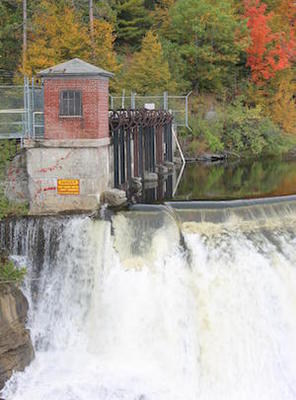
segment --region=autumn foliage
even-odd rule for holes
[[[20,71],[24,74],[31,76],[37,72],[45,68],[76,57],[92,62],[112,72],[117,72],[119,67],[113,47],[115,38],[112,25],[108,22],[103,20],[94,20],[94,48],[93,50],[88,27],[82,24],[72,7],[62,5],[62,6],[57,5],[47,0],[42,0],[39,6],[38,13],[35,14],[32,21],[32,29],[29,36],[29,42],[26,62],[25,66],[20,65]]]
[[[169,70],[169,66],[164,56],[162,47],[156,34],[149,30],[142,41],[141,51],[135,53],[131,60],[124,78],[125,88],[131,91],[137,92],[139,94],[155,94],[168,90],[174,91],[175,85]]]
[[[295,55],[295,41],[294,32],[291,27],[288,33],[281,31],[273,32],[271,25],[273,14],[267,12],[267,5],[258,0],[245,0],[245,16],[247,19],[247,26],[249,30],[251,42],[246,51],[247,55],[247,64],[250,68],[253,82],[257,84],[263,84],[263,82],[275,77],[276,72],[289,68],[291,60]]]
[[[240,99],[245,108],[240,109],[241,114],[253,109],[260,109],[260,117],[269,119],[284,132],[296,134],[296,0],[94,0],[90,2],[86,0],[27,0],[27,46],[23,46],[23,25],[22,0],[0,0],[0,82],[23,82],[23,75],[32,76],[43,69],[76,57],[113,72],[115,76],[110,82],[111,92],[117,94],[124,89],[128,95],[132,91],[141,95],[158,94],[166,90],[172,93],[184,94],[193,91],[192,99],[199,105],[205,97],[211,100],[211,106],[221,104],[224,111]],[[203,106],[194,108],[191,101],[192,114],[196,115]]]

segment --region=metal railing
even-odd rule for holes
[[[28,78],[25,78],[24,85],[4,85],[0,86],[0,139],[14,139],[35,138],[39,138],[43,137],[43,90],[42,86],[36,86],[36,85],[33,79],[29,82]]]

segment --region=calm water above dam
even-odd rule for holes
[[[296,160],[290,161],[285,161],[273,159],[266,159],[268,160],[236,162],[217,164],[190,163],[186,165],[175,194],[174,200],[218,200],[267,197],[280,196],[296,194]],[[157,199],[157,194],[152,190],[148,190],[143,202],[152,202]],[[172,188],[165,193],[163,199],[158,197],[158,201],[165,200],[170,200],[176,184],[176,178],[172,184]]]

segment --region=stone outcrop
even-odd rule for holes
[[[30,363],[34,356],[34,353],[29,332],[25,326],[28,308],[28,303],[22,292],[15,285],[7,284],[0,284],[0,390],[2,389],[5,383],[11,376],[14,371],[22,371]]]
[[[101,200],[101,204],[106,204],[111,207],[120,207],[126,204],[127,202],[126,192],[122,190],[114,188],[115,189],[106,190],[106,191],[102,193]]]

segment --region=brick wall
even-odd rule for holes
[[[103,138],[109,136],[108,125],[108,79],[103,77],[98,78],[55,78],[45,79],[44,84],[44,112],[45,134],[45,139],[76,139],[80,138],[89,139]],[[82,117],[59,117],[59,94],[61,90],[68,90],[82,90],[82,101],[83,113]]]

